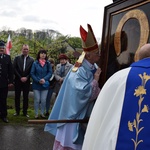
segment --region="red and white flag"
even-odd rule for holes
[[[9,34],[6,46],[6,50],[5,53],[9,55],[10,55],[10,51],[12,47],[12,43],[10,37],[10,36]]]

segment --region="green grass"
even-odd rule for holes
[[[22,125],[26,125],[24,126],[30,125],[32,125],[28,123],[28,120],[35,120],[34,117],[35,116],[34,111],[34,102],[32,97],[29,97],[29,103],[28,110],[28,114],[30,117],[28,118],[24,116],[23,115],[22,110],[21,108],[20,114],[19,116],[15,116],[13,115],[15,112],[15,108],[14,95],[10,96],[8,96],[7,101],[7,108],[8,106],[7,110],[8,114],[7,117],[9,121],[9,124],[16,125],[14,124]],[[22,108],[22,101],[21,99],[20,107]],[[2,122],[1,120],[0,124]],[[41,117],[40,119],[42,119]]]

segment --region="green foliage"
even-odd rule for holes
[[[38,52],[40,49],[44,49],[47,50],[49,59],[50,58],[53,58],[57,64],[58,59],[58,55],[61,53],[65,53],[68,54],[69,57],[74,63],[77,58],[74,57],[73,53],[76,49],[77,48],[81,48],[81,41],[79,37],[71,37],[65,36],[60,33],[56,31],[47,29],[43,30],[42,31],[38,30],[34,32],[32,30],[23,28],[21,28],[16,31],[8,30],[7,29],[0,31],[1,40],[3,40],[7,42],[8,35],[10,34],[12,43],[12,47],[13,46],[10,52],[11,57],[12,59],[13,60],[15,56],[20,54],[21,53],[21,49],[23,44],[28,44],[30,49],[29,54],[31,56],[35,59]],[[71,50],[69,49],[72,48]]]

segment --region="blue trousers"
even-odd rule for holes
[[[46,101],[48,90],[41,90],[43,91],[37,90],[33,90],[34,94],[34,105],[35,115],[38,115],[39,110],[39,108],[41,112],[40,113],[41,115],[44,114],[46,105]]]

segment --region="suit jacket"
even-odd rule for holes
[[[11,57],[10,56],[6,54],[2,54],[1,56],[0,54],[0,88],[8,87],[9,82],[10,83],[13,83],[13,68],[11,60]]]
[[[26,62],[25,70],[23,72],[24,60],[24,56],[22,55],[17,56],[15,57],[13,65],[14,67],[15,80],[20,80],[21,77],[27,77],[29,81],[30,77],[30,72],[32,65],[32,64],[34,61],[34,59],[32,57],[28,56],[27,55]]]

